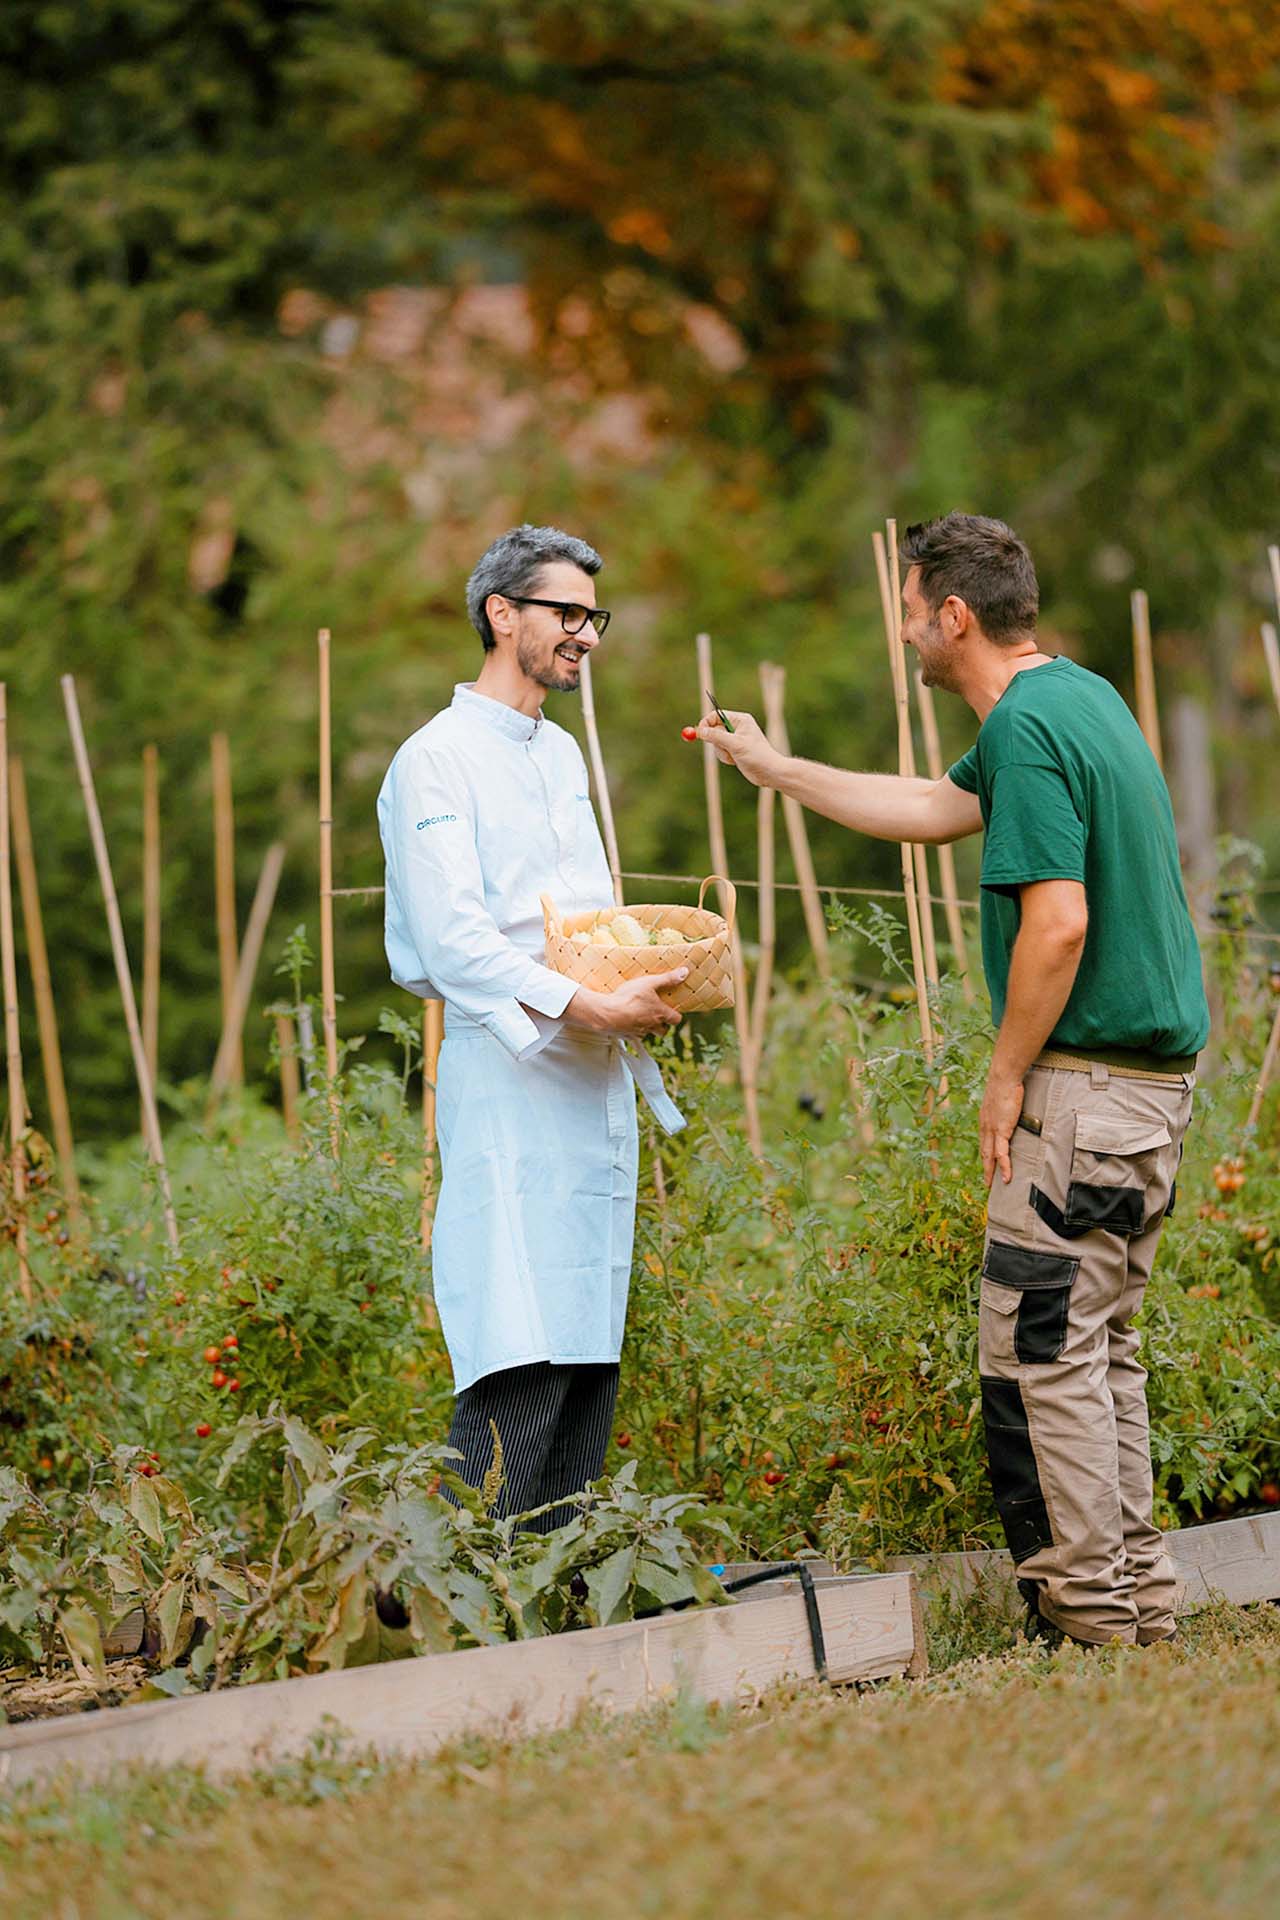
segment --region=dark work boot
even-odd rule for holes
[[[1052,1648],[1060,1647],[1068,1636],[1041,1615],[1038,1604],[1039,1588],[1037,1583],[1031,1580],[1017,1579],[1018,1593],[1026,1606],[1026,1619],[1023,1630],[1028,1641],[1040,1641]]]

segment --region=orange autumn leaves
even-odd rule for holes
[[[1238,135],[1237,116],[1280,98],[1280,11],[1268,0],[1222,5],[1210,0],[1053,0],[990,0],[965,35],[943,58],[942,97],[978,111],[1042,111],[1044,146],[1030,161],[1039,202],[1058,209],[1081,233],[1119,232],[1150,254],[1175,238],[1199,250],[1228,244],[1229,236],[1214,218],[1215,171]]]

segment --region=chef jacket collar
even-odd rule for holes
[[[488,725],[505,737],[522,744],[529,742],[539,731],[543,723],[543,715],[530,716],[520,712],[502,702],[475,692],[473,683],[457,683],[454,689],[452,705]]]

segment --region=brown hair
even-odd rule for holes
[[[979,622],[985,636],[995,644],[1006,644],[1036,629],[1040,594],[1034,566],[1027,546],[1006,523],[996,519],[953,511],[938,519],[908,526],[899,551],[905,564],[919,567],[919,586],[932,615],[936,615],[945,600],[953,595],[963,600]]]

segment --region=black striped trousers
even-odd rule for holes
[[[468,1485],[480,1488],[493,1463],[494,1448],[491,1421],[501,1440],[503,1482],[495,1510],[501,1518],[527,1511],[580,1491],[600,1475],[610,1434],[619,1380],[619,1365],[534,1363],[485,1375],[457,1396],[447,1444],[462,1453],[462,1461],[450,1463]],[[531,1524],[534,1531],[546,1532],[572,1518],[576,1509],[561,1505]]]

